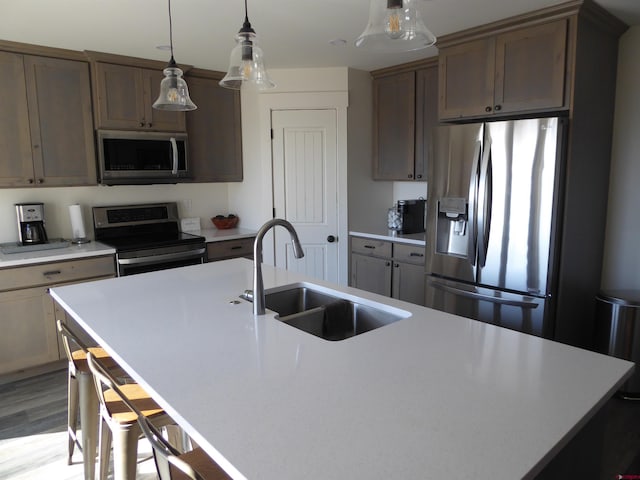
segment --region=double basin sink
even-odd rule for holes
[[[273,288],[265,292],[265,307],[277,313],[277,317],[281,322],[326,340],[336,341],[346,339],[384,326],[410,316],[409,312],[383,304],[344,294],[334,290],[304,282]]]

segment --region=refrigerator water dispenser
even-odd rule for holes
[[[466,256],[468,243],[467,231],[468,209],[467,199],[458,197],[441,197],[438,202],[438,215],[436,225],[436,252],[441,254],[461,256]]]

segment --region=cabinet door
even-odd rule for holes
[[[381,180],[410,180],[414,178],[415,140],[415,72],[407,72],[378,78],[373,81],[374,109],[374,139],[373,144],[374,166],[373,178]]]
[[[96,120],[97,128],[130,129],[140,129],[146,127],[142,72],[142,69],[108,63],[98,62],[95,64],[97,99],[97,116]]]
[[[189,77],[187,80],[191,97],[198,108],[187,113],[187,131],[189,138],[189,161],[195,182],[218,182],[243,181],[241,120],[240,111],[240,97],[239,92],[223,88],[218,85],[218,80],[213,78]]]
[[[24,56],[31,136],[33,144],[33,161],[36,183],[50,186],[97,185],[90,81],[88,63],[84,62],[33,56]]]
[[[351,286],[371,292],[387,296],[391,296],[391,272],[392,268],[390,260],[355,254],[351,254]]]
[[[2,331],[0,338],[0,374],[11,372],[55,361],[60,358],[54,317],[54,310],[53,301],[47,292],[47,287],[30,288],[0,293],[0,324]]]
[[[440,119],[454,119],[464,117],[485,116],[493,111],[494,97],[495,41],[492,37],[469,42],[441,49],[439,56],[439,113]]]
[[[0,186],[26,186],[34,183],[34,178],[27,98],[23,59],[22,55],[0,51],[0,68],[2,69],[5,87],[0,90],[0,147]]]
[[[144,96],[144,116],[145,128],[156,131],[185,132],[186,128],[185,112],[167,111],[153,109],[152,105],[158,97],[160,92],[160,83],[165,76],[162,71],[147,69],[141,69],[142,80],[144,86],[143,90]]]
[[[417,265],[399,262],[394,262],[393,267],[392,297],[404,301],[425,306],[425,273],[423,265]]]
[[[567,20],[565,19],[550,23],[522,29],[496,36],[496,66],[494,111],[512,112],[529,110],[561,108],[565,103],[565,76]]]
[[[414,178],[417,180],[426,180],[426,176],[428,165],[433,157],[433,145],[435,130],[438,123],[438,67],[434,66],[416,71],[416,100],[415,115],[416,119],[415,130],[415,165]]]

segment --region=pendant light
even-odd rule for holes
[[[274,88],[275,84],[271,81],[264,67],[263,54],[262,50],[257,46],[256,39],[256,34],[251,25],[248,18],[247,7],[247,0],[245,0],[245,20],[241,28],[235,38],[236,42],[236,46],[232,49],[230,56],[230,63],[227,75],[218,83],[223,87],[237,90],[243,87],[251,87],[260,90],[264,90]]]
[[[190,99],[186,82],[182,77],[184,72],[176,65],[173,54],[172,29],[171,6],[171,0],[168,0],[170,44],[171,57],[167,66],[163,71],[165,78],[161,81],[160,88],[160,93],[157,99],[152,106],[154,109],[174,111],[186,111],[195,110],[197,107]]]
[[[416,0],[371,0],[370,7],[369,20],[366,28],[355,42],[355,46],[386,52],[397,52],[417,50],[428,47],[435,44],[436,38],[428,29],[422,20],[419,12],[416,7]]]

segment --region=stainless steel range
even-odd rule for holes
[[[180,232],[178,211],[176,202],[164,203],[92,207],[95,239],[116,249],[117,276],[122,276],[202,263],[205,261],[206,244],[204,237]]]

